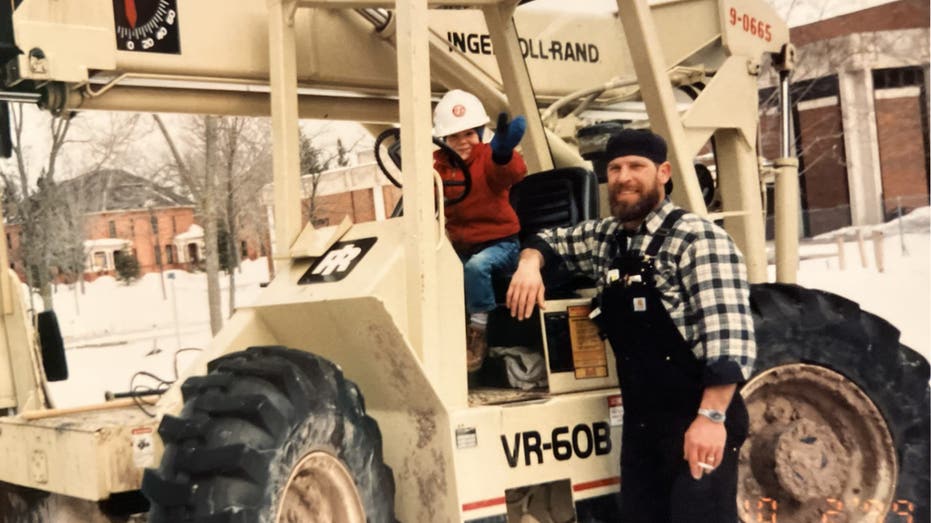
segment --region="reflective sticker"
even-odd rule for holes
[[[456,435],[456,443],[457,449],[472,448],[477,447],[477,430],[473,427],[461,427],[456,429],[455,433]]]
[[[154,458],[153,429],[150,427],[140,427],[132,430],[133,462],[137,468],[142,468],[147,467],[153,464]]]
[[[612,426],[623,426],[623,415],[624,411],[622,399],[620,395],[607,397],[609,408],[609,424]]]
[[[633,300],[633,310],[636,312],[641,312],[646,311],[647,307],[646,303],[646,299],[643,297],[634,297]]]

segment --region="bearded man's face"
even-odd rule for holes
[[[610,208],[613,216],[621,222],[635,222],[640,221],[656,208],[665,196],[664,184],[669,178],[669,164],[665,162],[658,165],[649,159],[641,156],[631,155],[614,158],[607,164],[607,174]]]

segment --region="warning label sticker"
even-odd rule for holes
[[[456,429],[455,433],[456,437],[456,444],[458,449],[473,448],[477,446],[477,433],[475,427],[461,427]]]
[[[136,468],[144,468],[152,465],[154,460],[154,441],[153,443],[154,432],[151,427],[140,427],[132,430],[133,461]]]
[[[608,376],[606,345],[599,335],[597,326],[588,318],[592,308],[588,305],[580,305],[567,307],[571,346],[576,379],[599,378]]]
[[[624,411],[622,399],[620,395],[615,395],[607,398],[609,410],[609,424],[612,426],[623,426],[623,417]]]

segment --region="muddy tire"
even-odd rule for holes
[[[326,513],[338,521],[394,522],[394,483],[391,470],[383,463],[380,431],[375,421],[366,415],[362,395],[335,365],[324,359],[302,351],[277,347],[255,347],[211,361],[206,376],[189,378],[182,387],[184,408],[178,417],[165,416],[158,430],[166,448],[159,469],[146,469],[141,489],[151,502],[150,523],[196,523],[257,523],[311,520],[313,515]]]
[[[779,521],[796,521],[788,515],[806,494],[795,493],[783,478],[764,478],[766,474],[779,475],[773,466],[761,466],[752,458],[766,446],[770,454],[776,454],[775,437],[767,444],[762,433],[772,430],[780,411],[793,425],[796,435],[817,433],[816,425],[799,419],[805,413],[797,403],[829,406],[819,422],[834,421],[833,434],[824,434],[819,445],[826,439],[832,440],[836,448],[848,449],[856,444],[845,424],[863,423],[877,435],[868,441],[884,441],[894,449],[873,448],[880,454],[887,453],[892,467],[878,463],[893,472],[886,490],[887,506],[882,508],[869,497],[868,489],[841,484],[852,476],[841,478],[836,489],[846,492],[848,503],[843,508],[838,496],[826,495],[817,514],[799,514],[798,521],[817,521],[824,516],[833,521],[929,521],[929,369],[928,363],[921,355],[899,343],[899,331],[887,322],[862,310],[853,302],[832,294],[791,285],[765,284],[752,286],[751,301],[755,323],[758,356],[754,375],[743,390],[751,416],[751,435],[741,454],[741,501],[743,505],[742,519],[756,521],[760,514],[748,518],[747,510],[760,509],[760,498],[773,505],[765,508],[778,513]],[[848,414],[817,397],[800,398],[802,383],[792,384],[793,373],[825,375],[825,390],[843,396],[859,396],[868,400],[847,408]],[[784,380],[786,395],[781,406],[772,401],[764,408],[752,396],[760,381]],[[813,468],[831,466],[832,457],[821,455]],[[823,482],[810,481],[812,487],[831,489]],[[866,456],[859,465],[867,469],[873,456]],[[805,435],[799,440],[810,445],[815,437]],[[868,412],[873,405],[879,413],[871,420]],[[864,470],[861,476],[868,477],[876,471]],[[845,471],[843,460],[836,470]],[[767,420],[760,420],[763,409]]]

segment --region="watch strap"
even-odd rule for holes
[[[725,413],[714,409],[699,408],[697,414],[703,416],[716,423],[723,423],[726,418]]]

